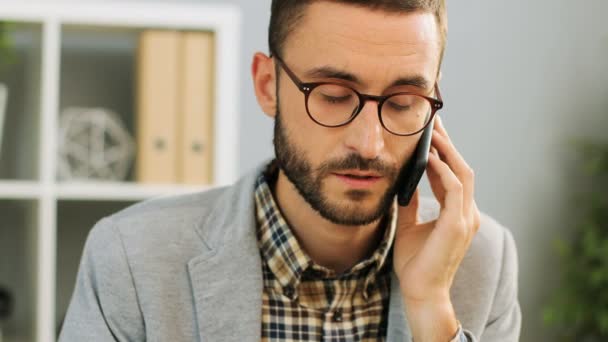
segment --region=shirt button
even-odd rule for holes
[[[374,285],[373,283],[370,283],[367,287],[366,291],[365,289],[365,294],[367,298],[371,297],[373,294],[375,290]]]
[[[340,309],[338,309],[334,312],[333,317],[333,321],[336,322],[341,322],[343,321],[342,310]]]
[[[312,273],[314,277],[318,278],[322,278],[325,274],[325,273],[319,270],[313,270]]]
[[[283,294],[287,297],[293,300],[294,295],[295,293],[295,289],[291,286],[285,286],[283,289]]]

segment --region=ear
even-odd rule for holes
[[[276,84],[275,65],[273,59],[262,53],[259,52],[254,55],[251,68],[252,76],[254,84],[254,88],[258,103],[263,111],[270,117],[275,117],[277,112],[276,103]]]

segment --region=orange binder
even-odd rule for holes
[[[213,89],[214,77],[214,38],[212,32],[185,32],[182,36],[181,44],[180,100],[178,146],[178,178],[180,183],[196,185],[207,185],[212,184],[213,180],[212,170],[214,145],[213,141],[213,130],[214,94]]]
[[[180,33],[175,31],[148,30],[140,33],[137,57],[137,69],[136,130],[137,140],[136,177],[137,182],[146,183],[174,183],[178,180],[176,164],[177,124],[179,84],[179,67]]]

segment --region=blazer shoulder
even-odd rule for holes
[[[456,276],[453,287],[454,304],[457,311],[470,328],[481,340],[502,341],[514,341],[519,333],[521,317],[518,300],[518,257],[516,245],[512,233],[509,229],[487,214],[481,212],[481,225],[473,240]]]
[[[515,246],[511,230],[500,223],[495,219],[486,213],[480,212],[480,228],[471,242],[470,251],[471,257],[478,259],[483,259],[488,258],[487,262],[498,267],[504,262],[504,257],[509,254],[505,249],[514,249]]]
[[[151,199],[135,204],[104,218],[100,221],[112,222],[111,229],[120,237],[128,256],[145,255],[150,256],[154,255],[163,256],[167,253],[173,253],[181,251],[187,254],[187,250],[200,251],[201,238],[196,230],[196,226],[212,213],[217,204],[217,200],[226,192],[226,186],[196,193],[167,196]],[[103,243],[104,234],[96,234],[92,231],[90,235],[94,243]],[[108,225],[98,225],[97,229],[109,229]]]
[[[206,209],[210,209],[221,195],[226,191],[227,187],[220,187],[194,193],[186,194],[162,196],[146,200],[132,205],[111,215],[112,219],[117,222],[125,220],[142,219],[146,219],[151,220],[161,218],[165,219],[189,213],[199,214]]]

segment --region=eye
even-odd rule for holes
[[[386,109],[397,112],[405,112],[413,110],[419,102],[417,97],[407,94],[401,95],[396,95],[389,98],[385,103]]]
[[[391,109],[399,111],[407,111],[412,107],[408,104],[401,104],[394,101],[388,101],[387,103],[391,108]]]
[[[353,96],[349,94],[344,96],[334,96],[326,94],[321,94],[323,98],[323,100],[329,103],[334,104],[345,103],[350,101],[352,97]]]

